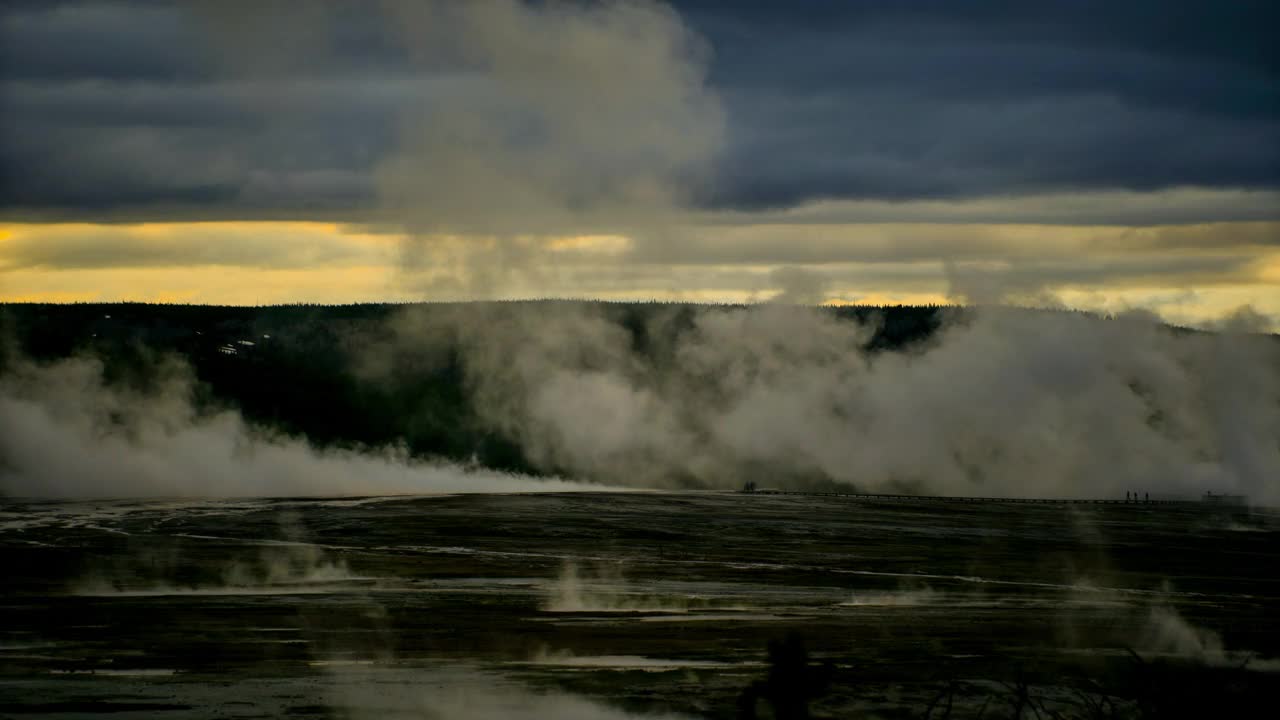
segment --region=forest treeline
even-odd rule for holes
[[[118,304],[11,304],[0,306],[0,373],[16,362],[47,363],[74,356],[91,356],[101,360],[105,383],[149,388],[162,364],[179,357],[192,369],[196,407],[201,410],[238,409],[247,421],[268,430],[303,437],[318,447],[401,446],[414,457],[440,457],[514,471],[535,472],[517,444],[483,424],[472,406],[458,347],[420,366],[372,379],[361,373],[355,359],[361,350],[385,337],[397,313],[414,312],[426,317],[459,307],[455,304],[419,304],[301,305],[248,307],[122,303]],[[897,351],[928,339],[955,308],[931,306],[849,307],[822,308],[838,318],[875,328],[865,344],[869,351]],[[648,334],[657,326],[671,333],[692,325],[694,313],[734,307],[659,303],[590,303],[590,310],[602,312],[631,335],[633,350],[643,357],[646,348],[657,344]],[[521,304],[544,304],[548,313],[571,301],[530,301]],[[675,315],[675,322],[650,323],[658,312]]]

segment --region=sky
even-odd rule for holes
[[[370,0],[366,2],[13,0],[0,6],[0,301],[152,301],[247,304],[548,297],[823,303],[1010,303],[1075,307],[1110,312],[1145,307],[1174,322],[1199,325],[1247,304],[1280,329],[1280,59],[1273,42],[1280,6],[1263,0],[781,2],[712,0],[571,2]]]

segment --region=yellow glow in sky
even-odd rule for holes
[[[439,295],[440,286],[415,283],[412,273],[425,269],[439,275],[482,272],[490,283],[478,297],[592,297],[617,300],[761,301],[776,293],[771,272],[794,263],[821,278],[828,304],[936,304],[948,301],[948,281],[938,254],[950,247],[958,257],[977,257],[1017,251],[1009,273],[1055,264],[1091,263],[1109,272],[1053,283],[1043,289],[1066,305],[1107,312],[1143,307],[1180,322],[1203,322],[1246,304],[1280,321],[1280,252],[1268,243],[1276,224],[1250,223],[1140,228],[905,223],[694,228],[680,244],[649,246],[619,234],[525,239],[515,246],[520,252],[504,255],[494,239],[447,238],[447,243],[480,249],[458,255],[467,267],[443,265],[428,251],[412,270],[406,270],[404,237],[324,222],[205,222],[121,224],[0,224],[0,302],[134,301],[253,305],[303,302],[332,303],[465,299],[468,295]],[[761,258],[798,257],[797,263],[761,262]]]

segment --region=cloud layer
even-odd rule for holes
[[[1269,49],[1277,12],[1267,4],[1046,2],[801,3],[617,0],[594,3],[491,0],[480,2],[163,2],[63,0],[7,3],[0,11],[0,217],[21,223],[0,231],[0,297],[11,299],[189,299],[208,302],[579,297],[751,300],[794,294],[797,271],[809,278],[807,300],[838,302],[937,302],[964,276],[1001,274],[1012,295],[1096,308],[1153,307],[1179,320],[1197,322],[1243,303],[1280,318],[1280,68]],[[39,225],[64,221],[174,224],[145,236],[135,226]],[[299,232],[297,219],[332,224],[326,232]],[[270,221],[232,231],[226,222]]]
[[[0,149],[6,180],[3,202],[9,213],[270,217],[326,210],[349,213],[378,205],[379,184],[411,175],[446,196],[474,182],[512,193],[517,207],[539,188],[510,186],[520,179],[549,183],[575,209],[613,199],[636,200],[672,190],[654,180],[692,182],[714,161],[710,182],[692,184],[705,205],[751,209],[794,205],[824,198],[901,200],[1182,187],[1275,189],[1280,179],[1280,72],[1265,31],[1280,19],[1267,3],[1130,3],[912,3],[911,10],[876,2],[772,6],[704,1],[529,4],[509,0],[461,4],[385,2],[358,10],[343,3],[159,3],[79,1],[7,4],[0,17],[0,91],[6,110]],[[462,151],[493,162],[458,164]]]

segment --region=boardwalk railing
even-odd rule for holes
[[[739,494],[748,495],[780,495],[795,496],[836,497],[853,499],[916,502],[975,503],[1057,504],[1112,505],[1188,506],[1201,507],[1224,507],[1197,500],[1136,500],[1110,499],[1048,498],[1015,498],[960,496],[933,496],[894,494],[839,492],[820,492],[790,491],[767,489],[735,491]]]

